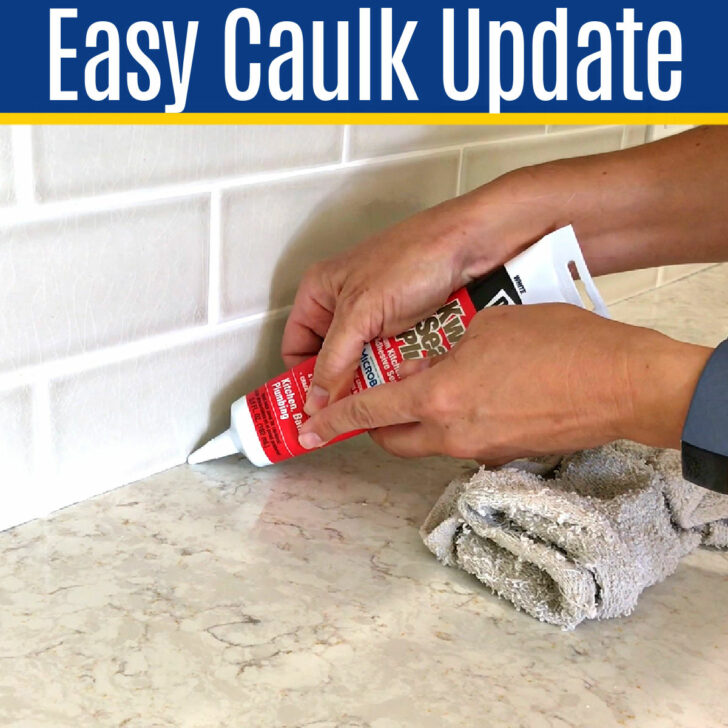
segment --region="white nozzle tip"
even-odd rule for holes
[[[193,465],[217,459],[238,453],[239,451],[231,436],[230,431],[226,431],[217,437],[211,440],[200,448],[188,456],[187,463]]]
[[[189,455],[187,459],[187,464],[193,465],[205,462],[206,458],[204,457],[204,453],[205,447],[203,446]]]

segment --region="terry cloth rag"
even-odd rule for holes
[[[520,609],[541,620],[570,629],[586,619],[606,619],[631,614],[643,589],[671,575],[681,558],[701,544],[728,547],[728,496],[718,495],[682,480],[679,453],[621,441],[561,458],[517,461],[499,470],[482,469],[452,482],[437,502],[420,531],[426,545],[442,563],[464,569]]]

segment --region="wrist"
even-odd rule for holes
[[[677,341],[654,331],[636,329],[643,335],[636,335],[631,343],[628,364],[628,401],[621,429],[624,437],[653,446],[679,448],[683,428],[689,407],[699,379],[712,352],[710,348]]]
[[[462,267],[471,279],[479,277],[507,261],[542,237],[558,228],[571,223],[569,200],[571,193],[570,175],[564,162],[559,162],[517,169],[457,199],[463,204],[460,213],[467,229],[466,241],[461,253]]]
[[[519,169],[504,175],[464,196],[470,213],[475,219],[471,228],[478,232],[472,239],[468,263],[480,275],[507,260],[549,232],[568,224],[573,225],[587,263],[593,276],[654,264],[643,242],[664,231],[652,218],[663,175],[656,173],[654,166],[632,158],[637,149],[581,157],[564,159]]]

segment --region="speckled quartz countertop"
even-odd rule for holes
[[[416,462],[395,461],[362,438],[274,468],[259,471],[235,457],[197,468],[180,467],[0,535],[0,725],[31,727],[283,726],[304,728],[426,726],[594,726],[707,727],[728,725],[728,554],[701,550],[686,559],[672,578],[646,591],[631,618],[585,625],[565,633],[515,611],[469,576],[439,565],[421,543],[416,530],[446,482],[465,466],[442,458]],[[728,267],[716,267],[613,307],[613,316],[698,342],[715,343],[728,333]]]

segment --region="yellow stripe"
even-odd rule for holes
[[[525,125],[530,124],[570,125],[673,124],[728,124],[728,113],[504,113],[495,115],[484,113],[192,113],[175,114],[155,113],[0,113],[0,124],[201,124],[218,125],[233,124],[240,125],[285,124],[381,124],[385,125],[414,124],[486,125],[491,124]]]

